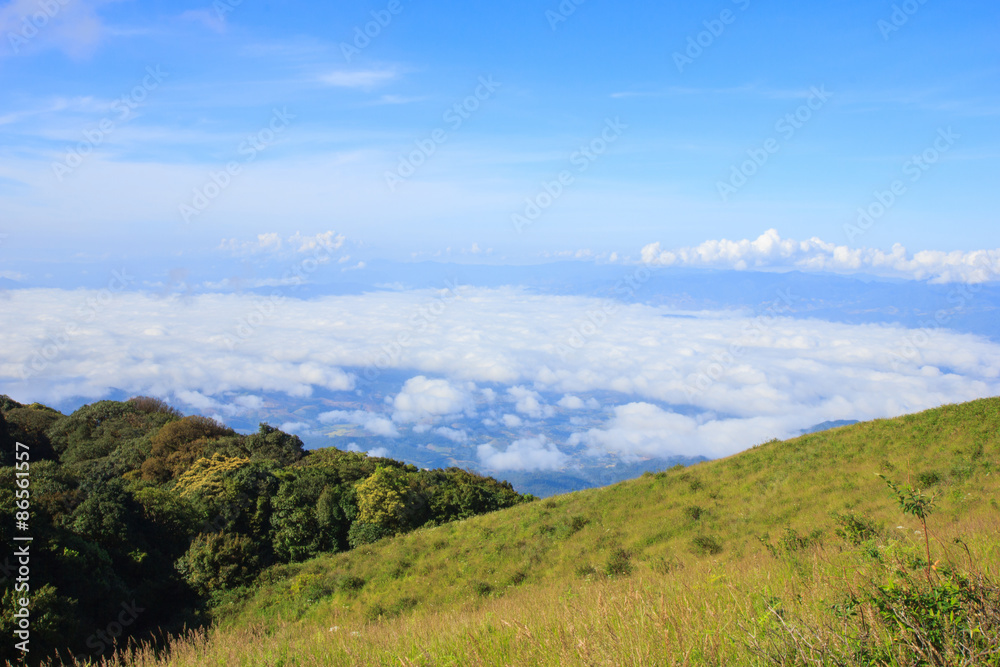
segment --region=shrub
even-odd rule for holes
[[[177,561],[176,568],[190,585],[202,594],[210,594],[214,591],[246,585],[252,582],[262,568],[256,545],[247,537],[239,534],[211,533],[199,535],[192,543],[185,555]]]
[[[367,607],[364,612],[364,617],[366,621],[373,622],[377,622],[386,615],[387,609],[380,603],[375,602]]]
[[[844,539],[855,546],[859,546],[863,543],[874,539],[879,533],[880,529],[872,519],[853,513],[842,515],[834,513],[834,521],[840,526],[835,531],[836,535]]]
[[[929,471],[925,471],[917,475],[916,480],[919,487],[920,488],[924,489],[932,487],[940,483],[943,479],[941,473],[931,470]]]
[[[699,506],[695,505],[691,505],[684,508],[683,512],[690,520],[697,521],[701,518],[704,512],[703,508]]]
[[[722,552],[723,549],[721,543],[716,537],[708,535],[701,535],[693,538],[691,542],[693,553],[700,555],[716,555]]]
[[[624,576],[630,574],[633,568],[631,561],[631,554],[623,548],[617,548],[612,551],[606,563],[604,570],[605,574],[609,576]]]
[[[355,592],[363,588],[366,583],[365,579],[352,575],[343,575],[337,582],[337,590],[345,592]]]

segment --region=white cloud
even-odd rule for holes
[[[755,240],[709,240],[696,247],[662,250],[660,242],[650,243],[641,249],[642,262],[667,266],[684,266],[735,269],[792,269],[841,273],[866,273],[943,283],[954,282],[981,283],[1000,279],[1000,249],[966,252],[920,251],[911,255],[902,244],[895,244],[890,252],[869,248],[854,248],[827,242],[815,237],[805,241],[782,239],[776,230],[770,229]]]
[[[400,423],[434,421],[441,417],[475,412],[475,405],[472,394],[475,388],[471,383],[453,383],[445,379],[433,379],[422,376],[416,376],[406,381],[402,389],[393,401],[393,420]]]
[[[572,410],[579,410],[585,407],[584,401],[580,398],[574,395],[566,394],[558,401],[557,405],[564,408]]]
[[[284,239],[276,232],[259,234],[255,240],[249,241],[240,240],[235,238],[223,239],[220,244],[219,248],[228,251],[235,256],[251,256],[267,254],[274,255],[282,254],[287,249],[287,254],[300,253],[314,253],[317,249],[330,250],[336,250],[341,248],[345,241],[346,237],[333,231],[328,231],[309,236],[297,232]],[[343,256],[337,261],[347,261]]]
[[[1000,394],[1000,346],[982,337],[942,329],[917,331],[894,325],[857,325],[781,317],[755,318],[739,312],[682,312],[640,304],[623,305],[572,354],[562,354],[573,325],[601,306],[601,299],[540,295],[517,289],[462,288],[438,315],[415,326],[413,318],[429,303],[440,303],[438,291],[426,290],[284,300],[241,339],[236,329],[258,310],[259,298],[251,295],[192,295],[180,300],[139,293],[107,295],[90,290],[15,289],[4,291],[4,325],[0,330],[0,391],[23,401],[58,403],[65,399],[99,399],[118,392],[183,398],[185,404],[213,414],[246,409],[253,398],[280,392],[305,398],[318,388],[334,391],[355,390],[355,378],[371,370],[413,375],[387,405],[397,423],[429,428],[452,424],[451,415],[472,416],[488,398],[475,384],[496,386],[499,400],[486,416],[499,422],[506,406],[515,418],[545,419],[543,396],[601,396],[605,406],[645,403],[670,413],[668,406],[688,406],[683,414],[706,413],[685,438],[657,439],[655,424],[672,419],[653,412],[639,429],[641,414],[618,412],[594,434],[580,426],[579,444],[641,455],[659,448],[680,454],[728,453],[755,444],[755,439],[788,434],[827,420],[889,417],[954,402]],[[393,433],[388,414],[365,414],[355,422]],[[383,350],[398,340],[407,340],[388,356]],[[601,408],[587,399],[586,408]]]
[[[284,422],[278,428],[283,432],[295,435],[311,434],[311,425],[305,422]]]
[[[264,407],[264,401],[262,397],[254,395],[243,395],[235,398],[234,403],[248,410],[258,410]]]
[[[467,443],[470,440],[467,432],[463,430],[458,430],[447,427],[441,427],[434,429],[434,432],[456,443],[463,444]]]
[[[366,451],[361,449],[357,444],[352,442],[347,447],[345,451],[360,453],[366,453],[369,457],[384,458],[389,457],[390,453],[388,449],[384,447],[378,447],[372,448]]]
[[[360,426],[374,435],[389,437],[399,437],[399,433],[392,421],[385,417],[374,413],[362,410],[350,411],[335,410],[319,414],[320,421],[327,424],[346,423]]]
[[[545,417],[551,417],[555,412],[553,407],[545,404],[539,393],[522,386],[514,386],[507,390],[508,397],[515,402],[515,410],[532,418],[537,419]]]
[[[509,428],[515,428],[519,427],[523,425],[523,420],[519,417],[515,415],[511,414],[504,414],[502,417],[502,421],[505,426]]]
[[[665,457],[697,451],[709,456],[724,456],[774,437],[792,436],[797,430],[789,419],[776,416],[735,419],[699,419],[674,413],[644,402],[636,402],[615,407],[613,416],[604,427],[573,434],[567,442],[571,445],[586,445],[591,454],[615,453],[625,458],[648,457]]]
[[[510,444],[506,450],[500,450],[489,444],[480,445],[477,449],[478,458],[485,468],[498,471],[526,471],[555,470],[565,467],[569,462],[569,457],[559,450],[557,446],[543,435],[536,437],[517,440]]]
[[[396,78],[398,73],[393,70],[383,69],[379,70],[361,70],[351,71],[343,70],[333,71],[320,76],[320,82],[337,87],[369,89],[388,82]]]
[[[98,16],[98,8],[115,0],[89,0],[57,1],[49,3],[41,3],[37,0],[13,0],[0,9],[0,29],[5,45],[0,51],[0,55],[19,56],[51,48],[60,50],[74,58],[80,58],[91,55],[100,43],[110,32]]]

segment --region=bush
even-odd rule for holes
[[[943,478],[939,472],[931,470],[920,473],[917,475],[916,480],[919,487],[920,488],[924,489],[932,487],[940,483]]]
[[[176,568],[190,585],[201,594],[209,595],[215,591],[250,584],[262,569],[262,564],[256,546],[250,538],[237,534],[220,533],[201,534],[193,541],[186,554],[177,561]]]
[[[337,589],[346,592],[355,592],[363,588],[366,583],[365,579],[352,575],[345,575],[337,581]]]
[[[834,520],[840,526],[836,529],[835,534],[855,546],[859,546],[863,543],[875,539],[881,530],[872,519],[853,513],[845,515],[834,514]]]
[[[704,512],[703,508],[699,506],[695,505],[690,505],[692,506],[685,507],[683,511],[684,515],[691,520],[696,521],[700,520]]]
[[[606,575],[611,576],[624,576],[629,575],[632,571],[633,567],[631,563],[631,554],[627,551],[621,548],[617,548],[612,551],[606,563],[604,570]]]
[[[721,543],[716,537],[708,535],[701,535],[693,538],[691,543],[693,552],[699,555],[716,555],[722,552],[723,548]]]

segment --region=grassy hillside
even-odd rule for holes
[[[783,442],[773,441],[723,460],[643,476],[618,485],[573,493],[433,528],[295,565],[278,566],[265,574],[252,597],[219,608],[219,627],[174,643],[170,656],[134,655],[128,664],[360,665],[935,664],[934,654],[952,650],[941,643],[925,650],[928,663],[907,656],[895,647],[906,639],[881,610],[878,596],[936,595],[950,586],[985,610],[978,628],[986,634],[1000,632],[996,617],[999,598],[989,581],[1000,571],[1000,398],[953,405],[891,420],[852,425]],[[879,474],[936,496],[927,518],[934,569],[929,571],[919,517],[904,515]],[[998,664],[989,641],[971,664]],[[951,608],[951,624],[942,633],[959,627],[962,614]]]

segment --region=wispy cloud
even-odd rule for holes
[[[0,31],[4,44],[0,51],[0,57],[18,57],[50,49],[59,50],[74,58],[83,58],[92,54],[109,32],[99,15],[99,9],[118,0],[76,0],[69,2],[40,3],[36,0],[13,0],[0,9]]]
[[[395,70],[387,69],[373,69],[369,70],[337,70],[323,74],[318,78],[322,83],[336,87],[370,89],[384,84],[397,78],[398,74]]]

